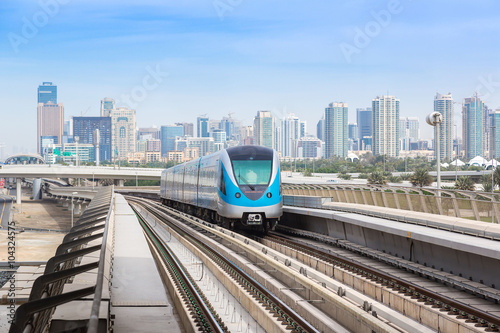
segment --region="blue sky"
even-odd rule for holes
[[[431,138],[431,130],[423,120],[432,109],[434,94],[451,92],[457,102],[478,92],[490,108],[500,108],[500,2],[492,0],[464,1],[418,1],[414,0],[366,1],[233,0],[135,1],[56,0],[24,1],[2,0],[0,4],[0,88],[2,101],[0,143],[6,143],[5,155],[21,150],[36,151],[36,88],[42,81],[51,81],[58,85],[58,98],[65,106],[65,116],[98,116],[100,99],[110,97],[137,110],[138,127],[165,125],[183,121],[193,122],[200,113],[218,119],[234,111],[233,117],[249,125],[258,110],[272,110],[277,117],[290,112],[307,121],[309,132],[315,133],[315,126],[330,101],[346,101],[349,105],[350,122],[355,122],[355,108],[370,106],[373,98],[388,92],[401,100],[401,115],[420,117],[422,137]],[[461,128],[461,110],[458,104],[455,109],[455,118]],[[137,93],[135,100],[121,97]],[[150,78],[150,72],[158,72],[155,79]]]

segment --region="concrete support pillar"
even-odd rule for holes
[[[117,179],[114,181],[115,185],[115,186],[119,187],[123,187],[124,185],[124,180],[122,179]]]
[[[62,204],[63,208],[65,208],[67,210],[71,210],[70,205],[70,201],[66,200],[63,201],[63,206]]]
[[[21,204],[21,178],[17,178],[16,181],[16,204]]]
[[[79,203],[74,203],[74,214],[75,216],[79,216],[81,212],[81,204]]]
[[[83,202],[81,205],[81,214],[83,214],[86,210],[88,208],[88,204],[90,203],[87,202]]]

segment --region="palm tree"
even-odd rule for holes
[[[493,172],[493,182],[494,186],[500,186],[500,167],[496,167],[494,171]]]
[[[370,184],[384,185],[387,184],[387,178],[388,177],[384,176],[383,172],[379,171],[373,171],[368,177],[367,182]]]
[[[492,180],[490,175],[486,175],[486,174],[481,176],[481,182],[483,189],[484,192],[492,192]]]
[[[458,178],[455,184],[455,188],[461,190],[474,191],[475,189],[475,184],[471,177],[467,176],[462,176]]]
[[[414,186],[422,187],[431,185],[433,181],[433,177],[429,175],[429,173],[426,169],[420,168],[419,167],[409,178],[409,180],[412,184]]]

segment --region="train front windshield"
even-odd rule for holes
[[[232,160],[235,178],[239,185],[267,185],[270,180],[272,168],[272,160]]]
[[[271,177],[273,165],[273,150],[269,148],[258,146],[238,146],[226,149],[231,161],[234,175],[239,186],[248,187],[247,190],[256,190],[262,186],[266,186],[269,184]]]

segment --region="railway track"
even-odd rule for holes
[[[150,242],[156,249],[160,253],[164,263],[173,281],[175,281],[176,287],[182,296],[185,304],[189,309],[193,321],[196,322],[200,332],[228,332],[227,328],[211,305],[207,302],[206,298],[177,256],[173,253],[162,239],[155,231],[136,211],[137,215],[146,235],[148,236]]]
[[[186,220],[179,224],[179,215],[172,214],[171,210],[146,200],[129,197],[129,201],[139,217],[148,235],[159,248],[166,259],[172,267],[179,260],[174,259],[165,243],[155,234],[153,229],[145,223],[146,219],[136,207],[141,206],[176,233],[209,258],[253,298],[281,324],[283,330],[294,332],[317,332],[319,331],[302,318],[296,312],[258,282],[237,265],[227,258],[201,238],[193,228],[197,228],[193,224],[190,226],[184,225],[190,221]],[[206,300],[192,279],[185,280],[182,275],[187,276],[184,269],[184,274],[180,273],[174,274],[178,282],[190,303],[195,303],[193,309],[196,313],[200,312],[201,316],[195,319],[203,323],[202,327],[208,332],[224,332],[226,328],[220,321],[217,326],[210,318],[216,319],[221,317],[214,313],[213,308]],[[173,271],[179,272],[183,270],[178,265]],[[208,312],[200,311],[208,308]]]
[[[423,287],[416,281],[411,282],[403,278],[388,273],[380,268],[380,262],[374,259],[371,264],[367,264],[367,257],[371,254],[364,253],[359,256],[360,260],[353,260],[353,255],[337,255],[331,248],[338,248],[339,244],[333,239],[326,244],[318,246],[304,240],[308,237],[313,238],[313,233],[305,232],[301,239],[287,235],[287,233],[271,233],[259,241],[276,249],[285,247],[300,252],[303,262],[308,260],[302,256],[312,257],[366,279],[401,294],[435,310],[446,313],[450,316],[474,326],[478,332],[498,332],[500,325],[500,317],[493,315],[491,306],[488,311],[481,309],[488,302],[484,301],[485,294],[477,296],[483,301],[475,303],[479,306],[472,306],[474,302],[468,301],[471,305],[456,300]],[[486,295],[492,297],[489,303],[493,306],[498,305],[498,299],[491,295]],[[398,266],[397,259],[391,266]],[[419,281],[424,283],[428,279],[423,278]],[[404,271],[408,270],[401,264]],[[300,230],[294,233],[302,234]],[[469,290],[469,295],[474,296]],[[495,311],[500,311],[500,306]],[[377,265],[379,268],[372,268]],[[271,243],[279,244],[278,246]]]

